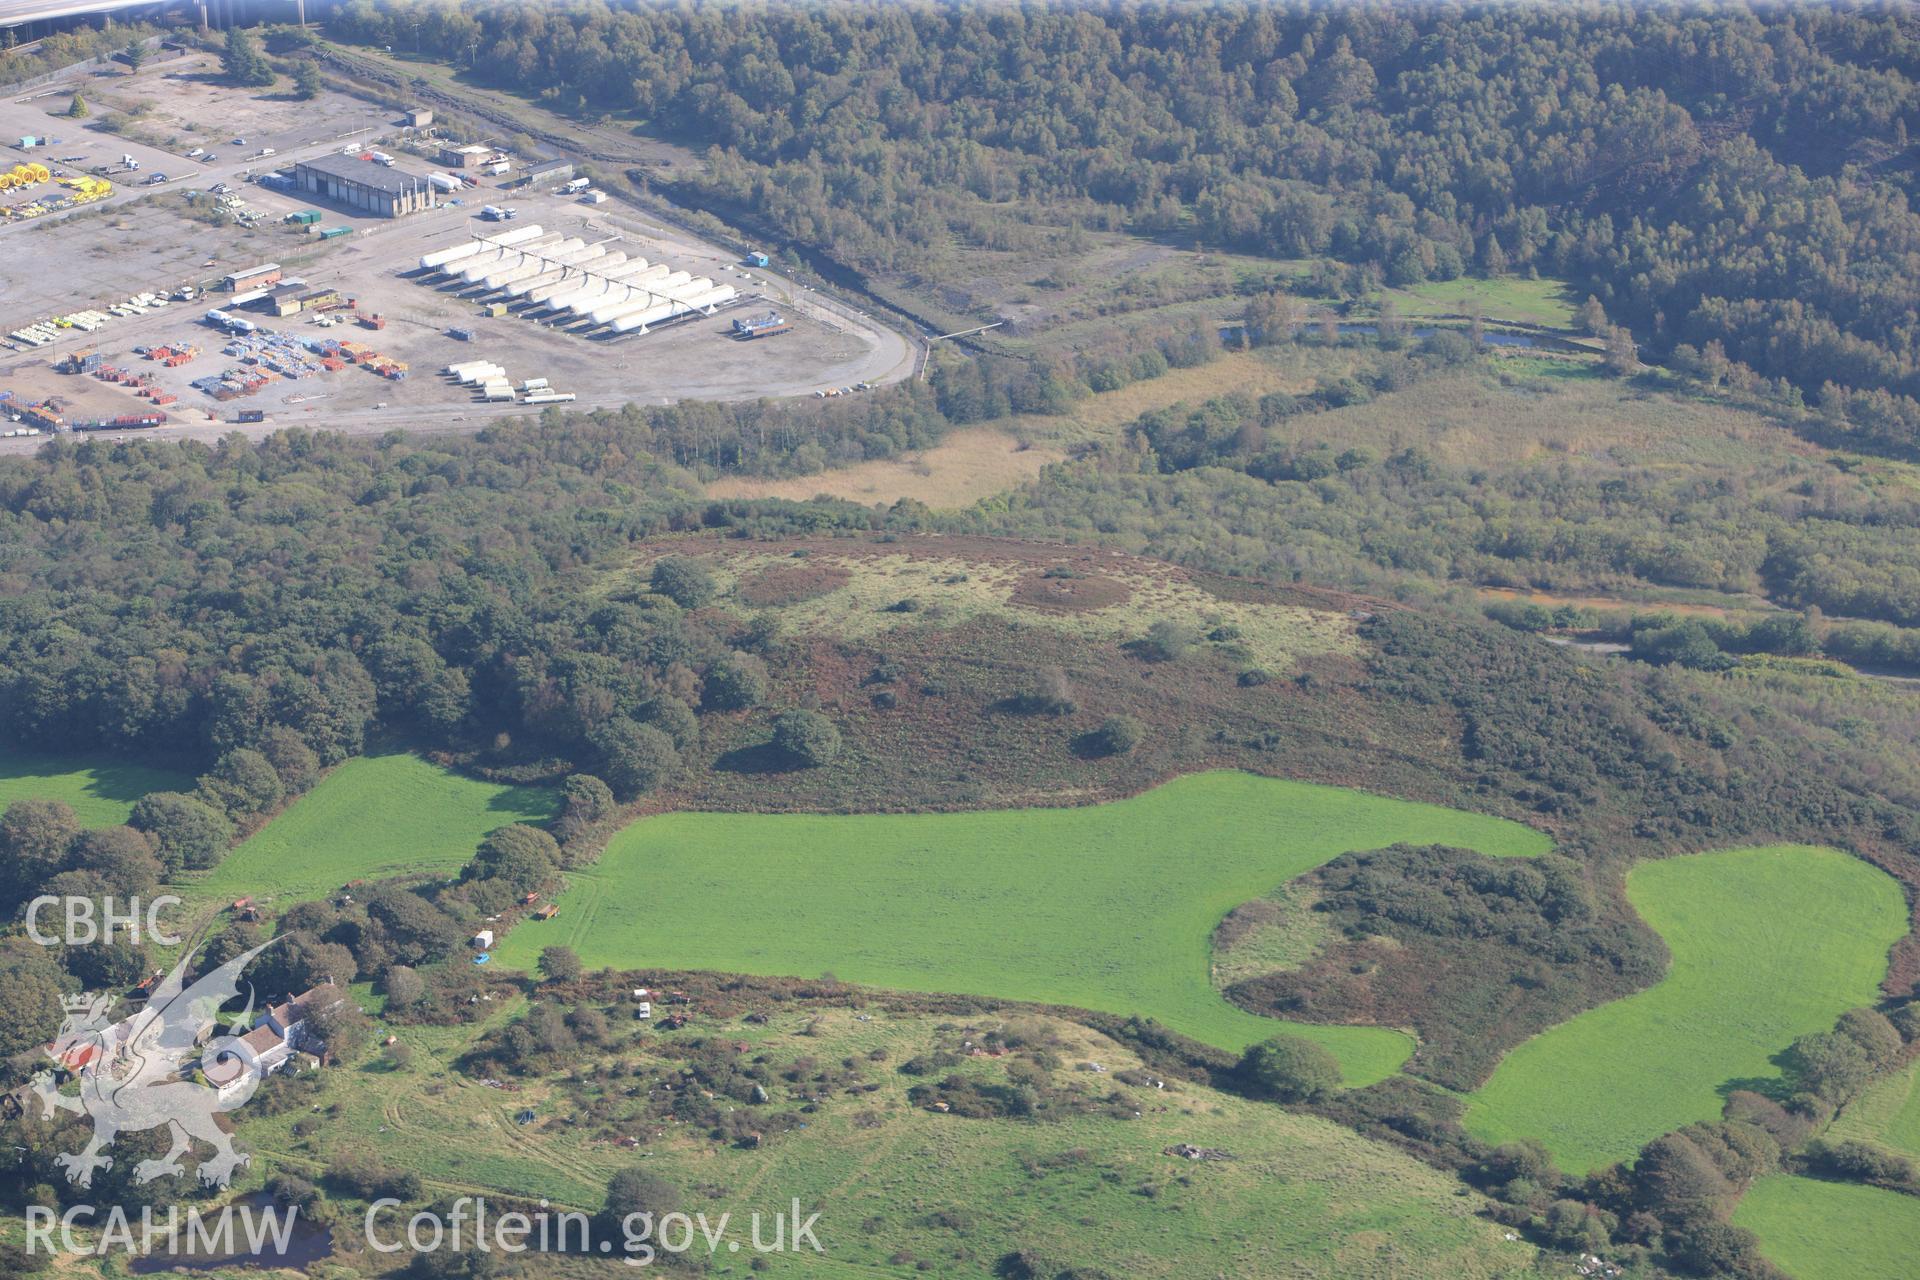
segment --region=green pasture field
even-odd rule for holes
[[[1508,856],[1538,855],[1550,847],[1546,836],[1505,820],[1329,787],[1217,771],[1183,778],[1126,801],[1089,807],[942,814],[856,816],[673,814],[647,819],[618,834],[594,869],[573,873],[557,920],[518,925],[497,951],[498,963],[530,968],[545,945],[571,945],[589,966],[662,967],[810,977],[823,974],[884,988],[967,993],[1149,1016],[1184,1034],[1235,1051],[1284,1029],[1320,1041],[1340,1057],[1348,1079],[1362,1084],[1389,1076],[1412,1051],[1407,1035],[1383,1028],[1307,1026],[1260,1017],[1226,1003],[1209,982],[1210,933],[1227,911],[1343,853],[1405,842],[1450,844]]]
[[[70,805],[81,823],[91,828],[124,824],[134,802],[149,792],[193,789],[194,776],[169,769],[90,757],[52,755],[21,750],[0,750],[0,810],[20,799],[58,800]]]
[[[460,776],[407,753],[349,759],[233,851],[211,873],[191,886],[194,897],[219,900],[248,895],[263,903],[285,905],[329,893],[350,880],[408,873],[450,872],[463,867],[487,832],[517,822],[543,822],[552,814],[556,800],[549,789],[495,784]]]
[[[1732,1221],[1757,1233],[1765,1255],[1797,1280],[1911,1280],[1920,1251],[1920,1199],[1873,1187],[1776,1174],[1757,1181],[1740,1202]]]
[[[1495,1142],[1531,1137],[1543,1140],[1564,1169],[1577,1174],[1631,1156],[1646,1142],[1672,1129],[1720,1115],[1726,1091],[1777,1080],[1773,1057],[1800,1035],[1829,1028],[1840,1011],[1874,1001],[1891,946],[1907,929],[1907,909],[1899,887],[1887,874],[1842,852],[1804,846],[1778,846],[1703,853],[1643,864],[1627,877],[1628,899],[1671,948],[1669,974],[1655,987],[1582,1014],[1517,1047],[1473,1097],[1465,1122],[1472,1133]]]
[[[1468,309],[1476,307],[1489,319],[1565,329],[1574,326],[1576,308],[1584,299],[1575,297],[1564,282],[1550,277],[1530,279],[1516,275],[1486,279],[1465,277],[1444,281],[1430,281],[1412,286],[1387,290],[1384,296],[1392,298],[1404,317],[1451,316],[1464,314],[1463,299]]]

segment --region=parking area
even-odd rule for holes
[[[405,151],[403,126],[372,105],[337,93],[303,105],[226,88],[188,60],[83,90],[96,111],[138,106],[143,129],[175,148],[212,150],[217,163],[203,167],[147,144],[140,173],[164,163],[192,175],[157,187],[118,185],[113,201],[59,218],[0,224],[0,251],[50,266],[0,273],[0,335],[43,321],[52,342],[0,342],[0,385],[15,406],[50,395],[88,411],[163,404],[170,420],[161,433],[216,434],[242,426],[456,430],[548,404],[490,401],[439,374],[463,360],[496,363],[517,389],[530,381],[579,407],[808,395],[909,377],[915,358],[908,340],[857,312],[684,232],[657,224],[619,198],[588,204],[577,191],[483,186],[459,192],[438,208],[397,218],[375,217],[247,179],[305,158],[390,145],[402,170],[424,175],[436,167]],[[616,337],[605,325],[560,324],[524,298],[420,276],[421,255],[504,229],[479,215],[490,202],[511,203],[521,226],[619,251],[735,290],[723,310]],[[219,277],[261,262],[278,264],[285,294],[339,294],[283,317],[272,298],[234,302]],[[0,141],[37,111],[40,129],[72,95],[63,88],[53,97],[0,103]],[[774,337],[740,342],[732,336],[732,320],[771,311],[791,322]],[[234,343],[204,313],[217,307],[279,337]],[[53,372],[54,365],[89,351],[123,378]],[[236,137],[277,154],[242,165],[220,153]],[[57,326],[78,311],[120,309],[91,332]],[[189,359],[147,359],[140,348],[198,349]],[[124,140],[92,135],[92,150],[120,152]],[[244,386],[239,396],[217,398],[207,390],[228,374],[222,393]],[[78,155],[70,140],[51,150]],[[31,447],[9,438],[0,448]]]

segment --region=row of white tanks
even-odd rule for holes
[[[611,334],[645,333],[653,325],[691,313],[709,313],[736,296],[736,288],[612,249],[612,242],[591,243],[530,224],[426,254],[418,261],[422,274],[443,276],[463,289],[478,286],[482,293],[499,293],[528,303],[526,313],[555,324],[578,324],[583,331],[606,326]]]

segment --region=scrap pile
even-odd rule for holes
[[[216,401],[225,401],[256,393],[277,376],[263,369],[233,368],[216,375],[207,375],[193,381],[193,386]]]
[[[157,361],[167,368],[178,367],[189,362],[201,354],[200,348],[191,344],[177,343],[158,346],[147,349],[144,353],[146,359]]]
[[[133,389],[135,393],[150,400],[157,405],[172,403],[178,398],[161,390],[151,375],[97,363],[92,369],[93,376],[107,382]]]
[[[238,359],[243,367],[196,380],[192,385],[218,401],[253,394],[275,378],[298,380],[337,371],[352,363],[394,381],[407,377],[408,365],[360,343],[325,337],[307,337],[259,327],[253,331],[232,335],[222,352]]]
[[[390,380],[403,380],[408,376],[409,368],[407,363],[385,355],[362,343],[349,340],[324,339],[319,341],[321,348],[329,348],[341,359],[349,363],[354,363]]]

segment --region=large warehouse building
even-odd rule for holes
[[[334,156],[295,163],[294,183],[297,190],[322,200],[377,216],[395,217],[436,207],[436,190],[422,177],[358,157]]]

